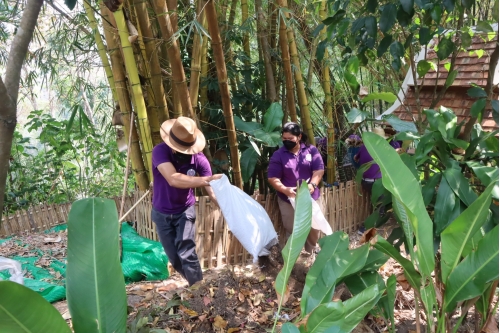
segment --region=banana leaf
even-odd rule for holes
[[[15,332],[38,333],[54,332],[61,333],[71,332],[70,328],[55,307],[34,291],[20,284],[10,281],[0,281],[0,332]]]
[[[296,326],[289,322],[282,324],[281,331],[283,333],[300,333],[299,329]]]
[[[434,268],[433,226],[432,222],[426,210],[422,196],[421,191],[414,191],[420,187],[420,185],[411,172],[401,160],[397,152],[381,137],[374,133],[366,132],[363,135],[363,141],[370,154],[380,167],[383,176],[382,180],[385,188],[391,192],[401,203],[412,225],[416,238],[418,264],[420,273],[426,277],[429,277]]]
[[[109,332],[122,332],[126,331],[127,309],[127,301],[124,278],[120,265],[119,252],[119,225],[115,201],[107,199],[95,198],[88,198],[74,202],[68,217],[68,246],[66,279],[68,307],[73,319],[73,328],[76,333]]]
[[[491,199],[491,194],[494,184],[491,184],[477,199],[441,233],[441,241],[442,245],[441,258],[441,267],[442,281],[446,281],[450,273],[458,264],[462,256],[464,249],[469,241],[479,230],[486,220]]]
[[[276,278],[275,287],[277,294],[281,297],[285,294],[289,277],[292,269],[304,245],[311,228],[312,216],[312,203],[307,184],[304,180],[297,191],[293,231],[282,251],[284,262],[283,267]]]
[[[471,253],[459,264],[455,268],[448,277],[443,306],[446,312],[451,312],[455,309],[457,302],[474,298],[482,294],[488,286],[489,282],[498,279],[499,275],[499,226],[496,226],[481,240],[476,251]]]

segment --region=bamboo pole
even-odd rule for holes
[[[191,73],[189,89],[189,93],[191,100],[192,106],[196,108],[198,104],[199,89],[200,85],[200,80],[202,57],[207,56],[204,54],[202,54],[203,50],[203,46],[205,35],[200,36],[201,33],[195,32],[193,40],[193,46],[191,66]],[[203,9],[201,0],[198,0],[197,5],[197,20],[205,29],[207,25],[206,21],[205,12],[201,10]]]
[[[238,145],[235,128],[231,103],[229,89],[227,81],[227,74],[222,45],[217,19],[217,15],[215,5],[213,0],[204,0],[209,31],[211,38],[211,43],[213,50],[214,57],[217,69],[217,73],[224,115],[230,150],[234,185],[242,189],[242,182],[239,159]]]
[[[304,82],[301,70],[300,61],[298,54],[294,33],[290,24],[287,28],[287,33],[290,52],[291,58],[295,69],[294,73],[299,105],[301,112],[301,122],[305,132],[309,136],[309,140],[311,144],[315,145],[314,133],[313,131],[310,114],[308,102],[306,94]],[[279,0],[279,5],[283,8],[287,9],[287,0]],[[285,13],[285,17],[289,18],[290,13]]]
[[[202,48],[201,53],[201,67],[200,80],[202,83],[206,81],[208,77],[208,63],[207,59],[208,43],[208,36],[203,36]],[[206,106],[208,103],[208,87],[205,83],[200,90],[200,96],[201,118],[204,121],[208,121],[208,114],[206,111]]]
[[[130,151],[132,132],[132,127],[130,127],[129,140],[128,139],[127,154],[126,165],[123,190],[121,202],[120,207],[120,211],[119,216],[123,216],[124,205],[125,203],[126,191],[128,183],[129,168],[130,156]],[[133,122],[133,112],[131,115],[131,122]]]
[[[167,43],[167,52],[172,72],[172,77],[174,92],[174,105],[175,103],[176,92],[182,107],[182,115],[189,117],[196,121],[196,116],[193,111],[185,76],[184,70],[180,55],[180,51],[177,40],[174,36],[173,26],[165,0],[154,0],[154,5],[163,38]]]
[[[149,179],[152,179],[152,153],[153,145],[149,122],[148,120],[146,106],[144,100],[139,78],[137,67],[134,56],[132,47],[128,39],[128,33],[122,8],[121,6],[118,10],[113,13],[116,23],[122,47],[125,65],[131,89],[133,101],[134,101],[137,118],[143,151],[146,158],[147,168],[149,171]]]
[[[116,101],[118,100],[115,83],[113,76],[113,74],[103,41],[99,32],[97,24],[95,18],[94,12],[87,1],[85,0],[83,2],[86,13],[89,20],[89,24],[94,34],[94,36],[98,50],[98,53],[100,57],[112,92],[113,100]]]
[[[155,107],[158,120],[160,124],[169,119],[168,109],[165,97],[165,93],[162,81],[162,73],[157,49],[155,45],[155,41],[151,27],[151,23],[147,9],[146,2],[141,0],[135,0],[134,4],[137,14],[137,18],[144,43],[147,58],[145,63],[149,63],[151,83],[154,96]]]
[[[243,49],[247,59],[246,58],[244,62],[246,71],[250,70],[251,60],[249,35],[246,31],[243,34]],[[249,16],[248,11],[248,0],[241,0],[242,20],[242,25],[247,23],[248,17]],[[250,75],[245,75],[244,79],[246,88],[248,93],[252,93],[251,84],[251,79]]]
[[[126,78],[122,62],[120,49],[113,37],[117,30],[109,24],[112,17],[109,15],[109,11],[101,2],[101,14],[103,17],[103,30],[107,43],[107,47],[111,62],[113,75],[115,81],[117,98],[118,104],[120,108],[125,129],[125,135],[128,142],[129,138],[129,132],[132,126],[131,151],[131,159],[134,176],[139,189],[144,192],[149,186],[149,181],[147,171],[144,164],[135,123],[130,121],[132,110],[131,103],[126,82]]]
[[[330,72],[327,59],[328,57],[328,49],[325,49],[325,51],[322,63],[322,87],[325,95],[324,106],[324,113],[326,114],[328,126],[327,133],[327,182],[332,185],[336,179],[335,156],[334,148],[335,146],[335,137],[334,132],[335,126],[333,117],[332,99],[330,77]],[[322,20],[326,19],[327,14],[326,10],[327,2],[326,0],[322,0],[319,14],[321,19]],[[324,40],[327,38],[327,34],[326,27],[324,27],[321,32],[321,39]]]
[[[290,55],[287,34],[286,30],[287,28],[287,22],[284,20],[282,15],[280,15],[279,42],[281,50],[281,55],[284,73],[285,75],[286,97],[286,107],[292,121],[297,123],[297,116],[295,106],[295,96],[293,79],[291,66],[290,59]],[[283,121],[286,122],[286,120]]]
[[[267,92],[267,97],[269,101],[274,102],[279,101],[276,93],[276,86],[275,81],[274,74],[271,62],[269,45],[265,25],[266,19],[262,7],[262,0],[255,0],[255,7],[257,14],[257,32],[259,41],[261,46],[265,69]]]

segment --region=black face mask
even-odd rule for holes
[[[297,145],[297,142],[289,140],[283,140],[283,144],[287,150],[291,150],[292,149]]]
[[[179,165],[183,165],[191,162],[192,155],[176,152],[174,155],[175,160]]]

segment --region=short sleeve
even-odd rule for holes
[[[278,150],[273,153],[273,154],[269,162],[268,171],[268,178],[276,178],[281,179],[283,175],[283,167],[281,162],[279,150]]]
[[[312,165],[312,171],[324,170],[324,163],[322,158],[321,155],[316,147],[312,146],[311,147],[310,152],[312,156],[312,162],[311,167]]]
[[[208,160],[204,154],[200,153],[196,155],[197,162],[196,165],[196,171],[198,175],[203,177],[212,175],[212,171]]]
[[[168,147],[165,143],[161,143],[159,144],[153,148],[152,155],[152,162],[153,168],[157,168],[160,164],[168,162],[171,162],[171,152]]]

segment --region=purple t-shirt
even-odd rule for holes
[[[172,149],[163,142],[153,148],[152,154],[153,176],[153,193],[152,206],[158,211],[164,214],[177,214],[181,213],[191,206],[195,204],[194,189],[183,189],[172,187],[163,176],[157,168],[161,163],[171,162],[175,168],[177,172],[191,176],[199,175],[200,176],[212,176],[211,167],[205,155],[201,152],[192,156],[190,163],[179,165],[176,161]]]
[[[382,177],[379,165],[375,163],[373,164],[372,164],[368,170],[363,173],[363,178],[368,179],[377,179]],[[373,159],[370,155],[365,145],[361,145],[359,152],[357,154],[359,157],[359,164],[362,165],[369,162],[373,161]],[[388,143],[395,149],[400,148],[400,146],[398,142],[393,140]]]
[[[306,146],[305,144],[301,143],[299,152],[295,155],[289,151],[283,146],[274,153],[270,160],[268,170],[268,178],[279,178],[284,186],[289,187],[297,187],[297,181],[307,180],[311,178],[314,171],[320,170],[324,170],[324,164],[321,156],[317,148],[312,145]],[[317,187],[312,195],[313,200],[317,200],[320,194],[319,190]],[[288,201],[288,198],[282,192],[277,192],[278,196],[282,199]]]

